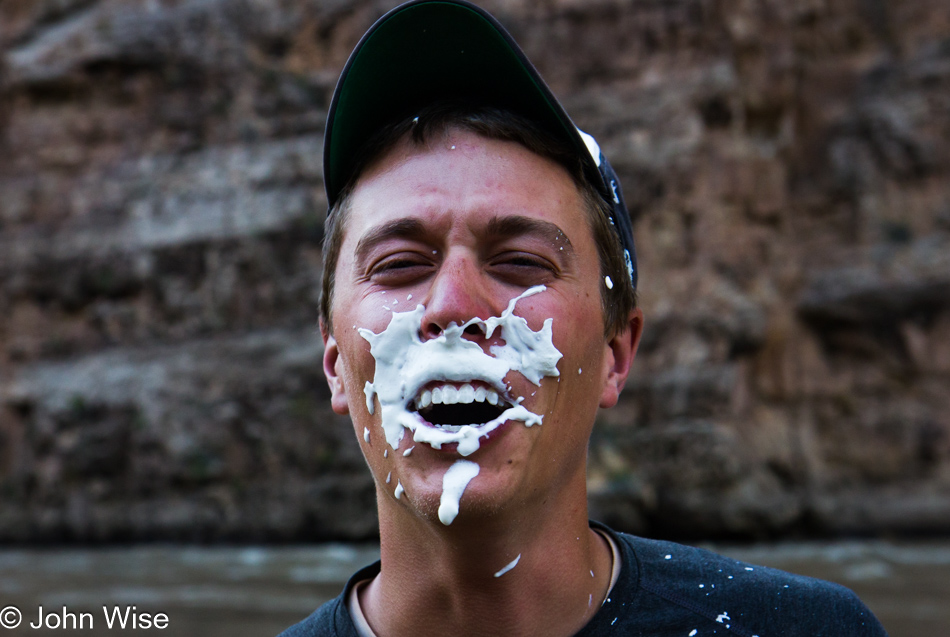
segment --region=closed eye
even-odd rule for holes
[[[434,269],[432,262],[419,255],[413,254],[409,255],[401,254],[384,258],[371,266],[368,277],[375,283],[387,286],[396,286],[406,284],[431,273]]]
[[[559,268],[548,259],[534,254],[521,252],[509,252],[497,256],[491,260],[488,266],[490,272],[507,282],[518,285],[529,286],[548,282],[559,274]]]

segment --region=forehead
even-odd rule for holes
[[[470,225],[488,222],[499,215],[515,214],[540,218],[556,225],[566,233],[579,223],[587,227],[583,198],[572,177],[560,164],[529,150],[517,142],[487,138],[466,130],[451,129],[423,143],[415,142],[405,137],[370,164],[360,177],[350,198],[346,235],[360,235],[395,218],[424,216],[427,223],[448,227],[461,220]]]

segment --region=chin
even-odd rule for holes
[[[443,490],[443,475],[457,459],[471,460],[480,466],[479,474],[468,483],[460,500],[459,514],[450,527],[457,528],[486,519],[496,518],[507,509],[516,511],[524,507],[524,476],[519,475],[517,468],[525,466],[520,462],[510,462],[507,455],[493,453],[493,448],[481,450],[470,458],[463,458],[457,455],[448,456],[440,451],[438,455],[446,458],[447,462],[441,462],[436,466],[423,467],[419,466],[403,467],[400,472],[401,480],[406,492],[397,502],[402,502],[428,521],[441,525],[438,514]]]

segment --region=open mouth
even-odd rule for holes
[[[410,403],[409,408],[417,413],[429,425],[448,432],[458,432],[464,426],[478,427],[496,419],[512,405],[494,389],[480,385],[474,386],[470,383],[459,385],[446,383],[426,386]]]

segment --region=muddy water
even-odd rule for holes
[[[28,636],[76,634],[92,636],[151,634],[190,637],[250,637],[271,636],[310,613],[315,605],[336,595],[346,577],[357,568],[378,558],[378,547],[330,546],[298,548],[227,548],[139,547],[98,550],[62,550],[0,551],[0,609],[12,604],[22,612],[22,624],[15,630],[0,631],[0,635]],[[133,606],[136,612],[168,616],[168,627],[162,630],[132,630],[127,620],[126,629],[109,628],[103,614],[103,605],[111,612]],[[70,630],[28,628],[37,622],[39,606],[62,616],[63,607],[85,621],[83,630],[72,630],[71,618],[67,616]],[[91,620],[80,615],[82,611],[92,614]]]
[[[218,548],[140,547],[93,550],[0,550],[0,607],[17,606],[23,619],[18,628],[0,631],[0,635],[29,636],[74,634],[100,636],[155,634],[185,637],[250,637],[271,636],[307,615],[317,604],[337,594],[346,578],[358,567],[377,558],[378,547],[329,545],[314,547],[284,548]],[[912,545],[880,542],[854,542],[819,544],[787,544],[747,547],[716,546],[712,548],[735,558],[840,582],[858,592],[882,621],[892,637],[950,637],[950,541]],[[108,627],[103,609],[126,617],[126,629]],[[142,630],[141,622],[159,619],[168,616],[165,630]],[[131,630],[132,614],[137,614],[139,626]],[[30,628],[30,624],[43,624],[59,628]],[[0,612],[0,622],[14,614]],[[41,605],[46,619],[38,620]]]

